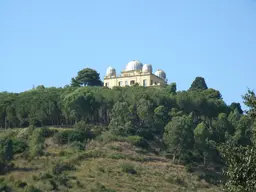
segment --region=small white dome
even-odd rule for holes
[[[114,68],[110,67],[107,68],[106,76],[116,76],[116,70]]]
[[[129,62],[126,67],[126,71],[138,70],[142,70],[142,63],[140,61],[136,60],[133,60]]]
[[[166,73],[162,70],[160,69],[156,71],[155,74],[157,76],[165,80],[166,78]]]
[[[148,64],[144,64],[142,68],[142,72],[145,73],[152,73],[152,65]]]

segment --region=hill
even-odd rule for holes
[[[87,143],[86,148],[82,147],[77,143],[62,145],[56,144],[54,136],[57,132],[64,132],[68,130],[64,129],[54,129],[56,133],[49,135],[45,134],[42,154],[35,158],[30,158],[26,153],[28,149],[21,153],[17,153],[12,160],[12,165],[6,174],[0,177],[2,190],[11,191],[78,191],[95,191],[99,192],[107,191],[111,192],[118,191],[126,192],[133,191],[192,191],[216,192],[221,189],[214,185],[208,183],[197,174],[188,172],[188,168],[182,165],[173,164],[171,160],[163,156],[151,152],[143,147],[138,147],[137,137],[117,137],[107,132],[100,137]],[[8,137],[14,140],[18,138],[26,138],[31,132],[32,128],[26,128],[24,129],[18,129],[10,131],[2,131],[0,137],[4,138]],[[44,133],[49,132],[46,128]]]

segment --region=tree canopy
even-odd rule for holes
[[[103,85],[101,80],[100,79],[100,74],[95,70],[90,68],[86,68],[79,71],[76,77],[71,79],[71,86],[77,87],[78,86],[101,86]]]

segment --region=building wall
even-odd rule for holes
[[[138,83],[141,86],[149,86],[160,85],[164,85],[165,83],[166,82],[162,79],[158,77],[153,74],[138,74],[138,72],[135,76],[134,73],[129,73],[125,75],[121,75],[120,77],[105,77],[104,82],[104,86],[106,86],[110,88],[112,88],[115,86],[119,86],[123,87],[127,85],[130,86],[130,85]]]

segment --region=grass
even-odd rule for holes
[[[40,191],[60,191],[77,192],[81,191],[110,192],[127,192],[138,191],[153,192],[157,191],[162,192],[194,191],[201,192],[216,192],[221,190],[218,186],[212,185],[201,179],[196,175],[187,171],[187,168],[181,165],[172,164],[168,159],[149,153],[140,153],[141,150],[126,139],[110,140],[106,141],[92,141],[86,145],[86,150],[78,151],[67,145],[60,146],[54,145],[51,138],[47,138],[45,142],[47,144],[45,150],[47,156],[37,157],[33,159],[26,159],[19,155],[15,156],[13,162],[16,168],[5,175],[0,176],[0,188],[5,185],[13,189],[13,191]]]

